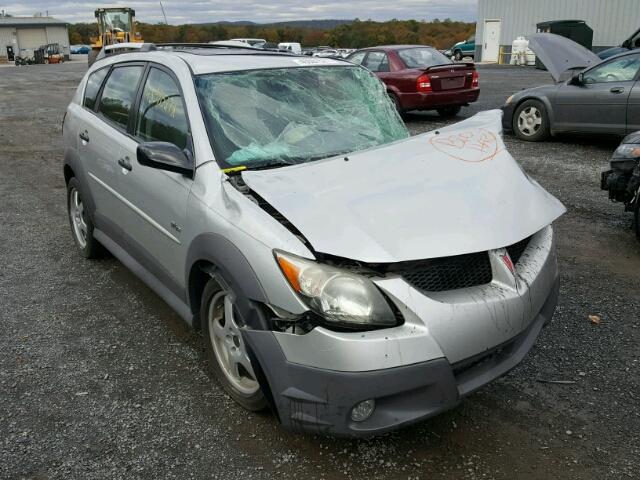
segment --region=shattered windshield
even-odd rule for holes
[[[390,100],[383,85],[374,75],[362,68],[353,66],[287,68],[200,75],[195,81],[213,147],[217,157],[227,166],[257,167],[271,165],[300,163],[352,152],[384,144],[409,137],[408,132]]]

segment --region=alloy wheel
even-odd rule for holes
[[[531,136],[536,134],[540,129],[542,125],[542,114],[539,109],[534,106],[528,106],[521,111],[518,117],[518,128],[521,133],[526,136]]]
[[[73,227],[74,235],[80,247],[85,248],[87,244],[87,237],[88,229],[85,214],[84,204],[77,189],[73,188],[70,195],[69,213]]]
[[[239,328],[234,319],[232,296],[227,292],[222,290],[214,296],[210,303],[207,317],[210,339],[216,359],[223,373],[232,386],[242,394],[251,395],[259,390],[259,385],[249,359],[246,348]]]

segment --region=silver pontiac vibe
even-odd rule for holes
[[[235,46],[123,44],[103,52],[84,77],[67,111],[64,127],[64,174],[68,189],[69,219],[76,245],[85,257],[96,257],[106,248],[145,282],[189,324],[202,331],[211,369],[230,396],[250,411],[271,407],[283,425],[292,429],[352,436],[373,435],[432,416],[456,405],[463,397],[509,371],[523,359],[554,312],[559,289],[552,222],[564,213],[564,206],[521,170],[501,141],[501,111],[488,111],[441,130],[410,137],[380,81],[366,69],[340,60],[304,57]]]

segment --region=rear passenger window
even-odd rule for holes
[[[103,68],[92,73],[89,77],[86,84],[83,105],[92,111],[94,109],[97,96],[100,88],[109,70],[108,66],[107,68]]]
[[[109,76],[104,87],[100,102],[99,111],[106,117],[122,127],[126,128],[133,103],[135,99],[135,95],[138,83],[143,70],[143,66],[116,67]]]
[[[389,64],[387,56],[384,52],[370,52],[367,56],[363,66],[367,68],[373,72],[389,72]]]
[[[183,149],[187,147],[188,123],[179,89],[170,75],[156,68],[151,68],[143,91],[138,113],[135,135],[144,141],[162,141],[172,143]]]

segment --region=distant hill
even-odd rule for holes
[[[280,27],[303,28],[323,30],[328,30],[341,25],[347,25],[353,23],[355,20],[333,19],[323,19],[319,20],[302,20],[278,22],[266,23],[259,23],[248,21],[228,21],[210,22],[199,24],[203,26],[212,25],[247,26],[272,27]]]

